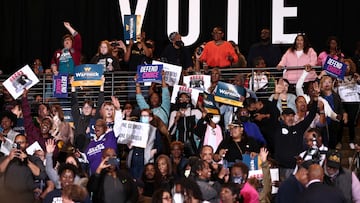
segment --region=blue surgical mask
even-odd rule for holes
[[[143,123],[149,123],[149,117],[147,116],[141,116],[140,118],[140,122]]]

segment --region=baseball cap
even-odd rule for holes
[[[291,108],[284,108],[282,112],[282,115],[291,115],[291,114],[295,115],[294,109],[293,111]]]
[[[243,127],[243,125],[241,121],[237,119],[234,120],[227,126],[232,127]]]
[[[332,150],[331,150],[327,152],[326,159],[327,160],[326,165],[332,168],[337,168],[337,169],[341,167],[341,156],[340,152]]]

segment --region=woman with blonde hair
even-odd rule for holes
[[[103,41],[101,41],[99,45],[98,51],[95,56],[91,59],[90,63],[103,65],[104,69],[104,71],[109,71],[120,70],[120,67],[119,62],[112,54],[112,47],[109,41],[105,40]]]

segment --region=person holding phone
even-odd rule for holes
[[[93,203],[124,202],[137,202],[138,197],[137,186],[128,172],[123,170],[120,170],[117,164],[117,161],[114,161],[114,157],[116,160],[116,151],[112,148],[106,148],[102,150],[102,159],[94,174],[90,178],[87,188],[89,193],[93,193],[92,199]],[[111,185],[114,187],[107,187]]]
[[[12,112],[8,111],[3,111],[0,117],[0,123],[1,121],[0,128],[0,147],[1,145],[0,151],[6,155],[8,155],[10,150],[11,150],[11,145],[13,142],[15,138],[15,136],[19,134],[19,132],[17,132],[12,129],[15,124],[16,126],[16,117]]]
[[[34,202],[34,197],[35,179],[45,179],[46,175],[44,166],[42,162],[38,157],[27,154],[26,149],[28,145],[27,139],[25,135],[18,134],[15,138],[14,144],[14,148],[10,151],[9,155],[0,158],[0,174],[3,174],[4,178],[4,183],[1,189],[3,192],[1,197],[0,195],[0,202]]]

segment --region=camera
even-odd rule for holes
[[[204,47],[203,46],[199,46],[197,50],[197,55],[201,55],[204,49]]]
[[[313,146],[309,148],[307,153],[312,157],[313,162],[318,163],[320,162],[321,157],[320,152],[317,146],[317,141],[315,136],[314,135],[312,139],[313,145]]]
[[[114,41],[112,43],[111,41],[111,46],[114,47],[120,46],[120,44],[118,42]]]

